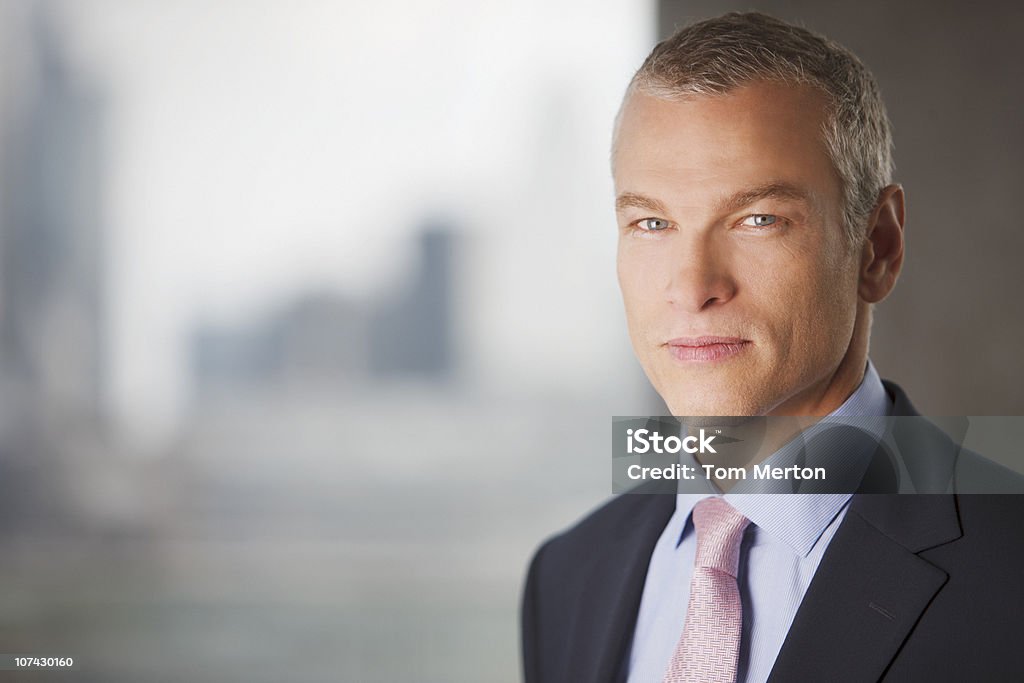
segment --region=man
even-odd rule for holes
[[[868,358],[872,305],[884,299],[897,282],[904,256],[904,191],[892,182],[891,134],[877,85],[856,56],[820,36],[758,13],[731,14],[684,28],[656,47],[630,83],[616,124],[612,157],[619,228],[618,273],[633,347],[650,381],[676,416],[916,416],[906,394],[895,384],[881,381]],[[1024,602],[1019,572],[1024,563],[1021,497],[1012,495],[868,495],[879,488],[865,485],[847,493],[740,496],[689,493],[620,496],[541,547],[532,562],[522,602],[524,671],[528,683],[559,681],[901,681],[1024,680],[1018,612]],[[910,441],[928,459],[960,467],[954,443],[929,431]]]

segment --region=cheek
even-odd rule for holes
[[[758,309],[765,312],[770,319],[779,343],[791,350],[800,350],[803,354],[814,353],[815,349],[832,343],[836,336],[842,337],[855,309],[855,297],[851,298],[852,288],[846,263],[839,264],[833,259],[814,259],[804,254],[784,252],[775,259],[762,259],[756,272],[750,271],[745,279],[748,290],[754,293]]]
[[[638,286],[635,269],[623,255],[620,249],[616,265],[618,283],[621,292],[627,323],[631,337],[635,335],[637,322],[637,307],[641,298],[639,297]]]
[[[737,269],[743,274],[738,277],[740,292],[747,293],[741,299],[746,307],[746,302],[752,303],[750,310],[756,316],[772,322],[773,326],[785,327],[803,316],[803,309],[809,307],[807,299],[811,297],[812,281],[806,267],[801,268],[795,260],[787,254],[779,254],[780,258],[765,258],[762,254],[756,262],[743,265]]]
[[[809,354],[815,352],[832,362],[834,356],[848,346],[856,314],[856,290],[846,264],[835,264],[832,268],[823,266],[806,279],[806,299],[800,316],[801,328],[797,331],[802,338],[802,344]]]
[[[624,254],[620,252],[617,262],[617,275],[622,296],[628,332],[637,356],[643,358],[647,356],[651,344],[656,342],[665,319],[665,312],[663,306],[663,297],[659,296],[658,279],[652,272],[653,264],[649,258],[640,258],[637,253]]]
[[[617,259],[617,277],[626,308],[627,315],[632,316],[643,308],[646,303],[652,301],[652,289],[654,280],[651,276],[649,259],[643,259],[635,251],[620,249]]]

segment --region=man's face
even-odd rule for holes
[[[721,96],[699,96],[672,102],[635,92],[628,98],[621,115],[613,161],[619,229],[618,272],[633,347],[651,382],[675,415],[825,414],[835,408],[834,386],[844,359],[863,358],[852,341],[858,315],[867,315],[857,296],[859,250],[848,247],[842,228],[841,185],[821,138],[825,99],[811,88],[757,82]]]

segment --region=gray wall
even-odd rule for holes
[[[930,414],[993,415],[1024,414],[1024,303],[1024,271],[1020,263],[1024,245],[1024,208],[1021,204],[1024,163],[1021,153],[1024,140],[1024,71],[1019,42],[1024,30],[1024,3],[950,4],[920,1],[837,3],[775,0],[742,3],[707,0],[676,2],[662,0],[659,7],[659,31],[664,38],[678,25],[735,10],[757,10],[800,24],[829,36],[851,49],[872,69],[883,91],[894,128],[897,182],[903,183],[908,195],[907,260],[896,290],[876,311],[871,355],[881,374],[902,384],[922,412]]]

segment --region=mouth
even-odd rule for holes
[[[669,341],[665,344],[674,358],[684,362],[712,362],[724,360],[735,356],[751,345],[752,341],[740,338],[716,336],[702,336],[691,338],[678,338]]]

